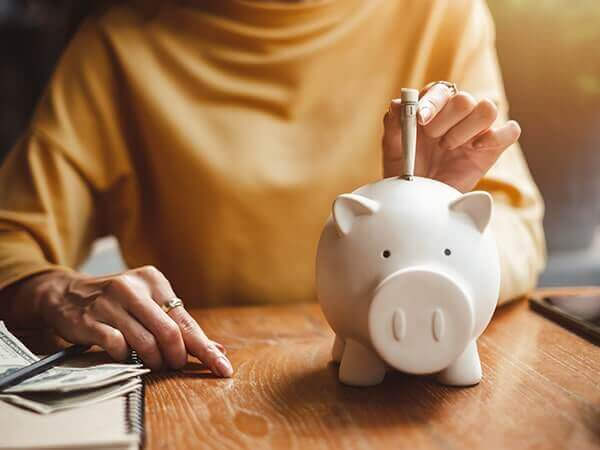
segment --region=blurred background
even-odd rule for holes
[[[498,51],[512,116],[520,122],[524,131],[521,143],[531,170],[546,201],[545,228],[548,242],[549,258],[548,268],[540,280],[540,285],[600,285],[600,0],[487,0],[496,22]],[[62,50],[80,21],[91,10],[107,2],[84,0],[0,0],[0,160],[6,154],[27,124],[32,110]],[[83,270],[92,274],[119,271],[123,266],[114,240],[100,240]]]

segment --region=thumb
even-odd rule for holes
[[[382,140],[383,164],[383,172],[385,177],[397,176],[401,174],[403,163],[402,133],[401,128],[401,99],[394,99],[390,104],[389,111],[385,114],[383,123],[384,127]]]

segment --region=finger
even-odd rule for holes
[[[85,312],[82,314],[78,314],[76,321],[70,320],[66,322],[61,320],[57,323],[60,334],[69,341],[78,344],[97,345],[101,347],[114,359],[120,361],[124,361],[128,355],[128,346],[123,335],[116,329],[106,324],[99,321],[89,312]]]
[[[138,354],[144,363],[153,370],[160,370],[163,366],[163,359],[158,347],[157,342],[153,334],[134,318],[125,311],[116,317],[113,323],[123,334],[126,340],[129,344]]]
[[[449,130],[468,116],[474,109],[477,103],[471,95],[465,92],[460,92],[448,100],[447,104],[423,129],[424,133],[431,138],[439,138],[446,134]]]
[[[209,367],[214,374],[224,377],[231,377],[233,373],[233,369],[230,362],[227,358],[211,340],[207,338],[204,332],[198,324],[183,307],[178,307],[171,310],[169,314],[180,327],[186,347],[190,353],[199,359]]]
[[[161,309],[160,304],[170,298],[174,298],[175,294],[166,278],[159,270],[152,266],[145,266],[129,272],[134,275],[144,279],[150,292],[151,298],[143,298],[130,291],[125,308],[144,325],[147,329],[151,331],[157,340],[163,357],[171,368],[179,369],[187,363],[187,352],[180,328],[174,320]]]
[[[144,364],[154,370],[158,370],[162,368],[163,364],[163,359],[156,340],[152,333],[148,330],[134,317],[127,312],[121,305],[103,297],[95,300],[95,314],[103,322],[116,328],[122,333],[130,347],[138,353]]]
[[[88,338],[87,342],[80,342],[83,343],[94,344],[98,345],[106,351],[113,359],[121,362],[127,359],[129,352],[129,348],[125,338],[119,330],[107,324],[99,322],[95,322],[95,324],[88,329]]]
[[[203,362],[216,374],[225,377],[231,377],[233,370],[231,364],[224,354],[214,342],[208,339],[203,331],[194,319],[181,306],[168,312],[168,316],[175,321],[181,331],[184,343],[187,350]],[[158,302],[163,302],[176,296],[168,280],[159,270],[152,266],[146,266],[134,271],[141,277],[147,280],[153,298]]]
[[[169,281],[162,272],[153,266],[144,266],[129,272],[144,280],[151,296],[159,306],[171,299],[176,298],[176,295]]]
[[[163,358],[169,367],[176,369],[183,367],[187,361],[187,353],[181,332],[178,326],[158,305],[152,298],[131,298],[126,306],[126,310],[142,324],[146,329],[150,331],[155,338],[159,346],[161,354]]]
[[[227,353],[226,349],[221,343],[211,340],[210,342],[216,346],[221,353],[225,354]]]
[[[419,102],[417,113],[418,121],[420,125],[425,125],[431,121],[445,106],[453,94],[452,90],[444,84],[439,83],[432,86],[422,97]]]
[[[401,151],[402,140],[401,142],[401,115],[402,103],[400,99],[394,99],[390,104],[388,111],[384,116],[383,125],[384,123],[384,136],[383,134],[384,145],[400,147]]]
[[[469,145],[471,148],[468,160],[473,169],[466,172],[464,170],[446,174],[445,179],[440,179],[448,184],[452,185],[462,192],[466,192],[472,189],[480,179],[480,177],[488,171],[498,159],[504,150],[517,141],[521,131],[520,127],[516,121],[510,121],[503,126],[493,130],[489,130],[475,138]]]
[[[448,131],[442,138],[439,143],[440,147],[450,151],[466,143],[476,136],[488,130],[497,118],[498,111],[496,105],[491,101],[486,99],[479,102],[468,116]]]
[[[503,126],[496,129],[490,129],[473,140],[472,144],[473,148],[480,149],[484,149],[486,148],[503,150],[518,141],[521,134],[521,129],[517,121],[511,120]]]

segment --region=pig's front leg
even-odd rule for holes
[[[332,360],[337,363],[341,362],[345,344],[343,339],[338,335],[336,335],[332,349]]]
[[[453,386],[469,386],[478,384],[482,378],[482,371],[476,343],[476,340],[472,340],[463,352],[452,364],[437,375],[437,380],[443,384]]]
[[[342,383],[353,386],[370,386],[378,384],[382,382],[385,375],[385,366],[383,362],[374,352],[353,339],[346,339],[343,351],[339,372],[339,379]]]

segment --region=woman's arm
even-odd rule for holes
[[[223,345],[208,339],[197,323],[184,308],[175,308],[166,313],[160,308],[158,299],[172,299],[176,297],[167,279],[155,267],[148,266],[118,274],[104,277],[95,277],[59,270],[52,270],[31,276],[10,285],[0,291],[0,303],[5,307],[1,310],[0,317],[10,326],[21,328],[50,326],[61,336],[71,342],[100,345],[115,359],[122,361],[127,358],[129,347],[135,348],[147,366],[156,369],[167,367],[179,368],[186,364],[188,352],[205,362],[215,374],[227,377],[232,375],[232,368],[224,353]]]
[[[461,33],[456,47],[447,47],[449,52],[448,64],[434,65],[437,69],[429,74],[433,80],[447,80],[458,84],[459,93],[455,95],[444,85],[435,85],[421,97],[417,149],[416,173],[441,180],[463,191],[482,189],[491,193],[495,201],[494,215],[491,223],[498,245],[501,267],[501,283],[500,302],[521,296],[536,286],[538,276],[545,264],[545,245],[542,225],[543,202],[517,142],[521,129],[515,121],[508,121],[507,105],[495,49],[494,24],[483,0],[475,0],[466,8],[450,2],[446,16],[446,28],[440,31],[441,38],[446,33]],[[385,131],[383,141],[384,175],[390,176],[399,174],[402,156],[398,105],[393,101],[385,120]],[[426,107],[429,112],[428,118],[423,112]]]
[[[50,327],[70,342],[101,345],[116,359],[124,359],[129,347],[135,349],[147,365],[155,369],[165,366],[182,367],[189,353],[199,358],[217,375],[231,376],[232,368],[220,345],[208,339],[194,319],[180,306],[166,313],[160,306],[176,297],[169,282],[157,268],[149,266],[106,277],[88,277],[73,270],[86,258],[94,238],[118,231],[121,217],[115,217],[116,205],[131,209],[139,207],[135,187],[135,172],[130,161],[129,139],[120,120],[123,116],[119,86],[107,42],[92,21],[80,31],[63,56],[25,136],[10,153],[0,168],[0,318],[15,327]]]

